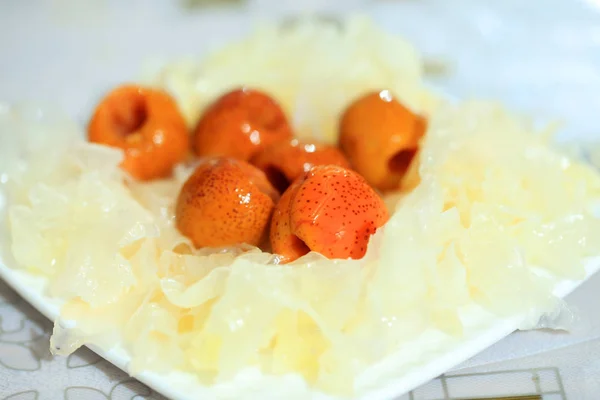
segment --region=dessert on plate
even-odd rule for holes
[[[419,55],[404,39],[387,34],[362,18],[350,18],[341,25],[307,19],[283,30],[274,25],[265,27],[199,61],[165,65],[155,76],[107,90],[85,127],[44,113],[41,119],[14,105],[0,109],[0,171],[7,200],[8,238],[15,268],[44,279],[46,296],[62,301],[61,313],[52,337],[52,351],[64,355],[87,343],[106,351],[118,345],[130,356],[129,372],[186,373],[216,393],[249,372],[266,392],[284,381],[289,391],[336,396],[356,396],[449,349],[496,320],[523,313],[523,327],[534,327],[541,314],[553,311],[560,301],[552,292],[558,282],[586,278],[584,262],[600,248],[600,222],[592,209],[600,194],[600,174],[583,161],[564,155],[552,145],[550,129],[536,130],[528,120],[492,102],[451,100],[424,84]]]

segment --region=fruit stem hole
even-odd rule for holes
[[[124,112],[117,114],[115,124],[123,136],[129,135],[139,130],[146,122],[148,117],[146,105],[144,99],[136,98],[130,104]]]
[[[388,163],[388,167],[390,171],[396,174],[403,175],[406,173],[416,153],[416,149],[406,149],[400,151],[396,153],[389,159]]]

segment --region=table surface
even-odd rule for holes
[[[596,116],[600,107],[600,3],[563,0],[520,1],[442,0],[406,0],[402,1],[355,2],[387,29],[405,35],[419,47],[431,63],[444,62],[445,73],[429,76],[432,83],[453,94],[466,98],[475,96],[502,100],[514,108],[545,118],[557,118],[565,121],[564,137],[587,141],[600,141],[600,132]],[[119,82],[137,77],[145,60],[153,57],[162,59],[201,54],[214,44],[240,36],[250,28],[255,12],[195,11],[179,7],[177,2],[152,3],[153,7],[141,7],[142,1],[120,2],[110,0],[91,2],[67,2],[59,0],[0,3],[0,100],[11,102],[38,100],[52,102],[83,122],[93,106],[94,95]],[[557,400],[599,398],[600,354],[600,317],[594,308],[599,299],[600,276],[596,276],[567,299],[578,318],[568,332],[517,332],[444,376],[403,397],[412,400],[430,400],[539,393],[545,399]],[[0,398],[18,400],[41,399],[159,399],[163,398],[88,350],[82,348],[68,357],[50,357],[47,342],[53,326],[0,281]],[[147,40],[149,27],[161,32],[158,40]],[[194,42],[195,38],[212,37],[213,41]],[[263,8],[269,0],[258,1]]]

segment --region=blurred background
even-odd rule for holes
[[[198,57],[225,42],[242,36],[257,24],[299,13],[315,13],[341,15],[359,12],[369,15],[388,31],[404,35],[424,53],[429,82],[448,92],[462,98],[479,97],[500,99],[515,108],[543,118],[558,118],[568,121],[568,131],[584,138],[592,138],[600,133],[594,120],[600,106],[600,0],[451,0],[302,0],[93,0],[87,1],[65,0],[0,1],[0,101],[42,100],[57,104],[82,121],[86,120],[98,95],[119,82],[137,80],[145,66],[183,57]]]

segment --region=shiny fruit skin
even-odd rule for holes
[[[265,239],[270,219],[275,203],[279,197],[277,191],[270,185],[262,171],[243,161],[224,158],[215,158],[204,161],[187,180],[181,190],[176,203],[176,225],[180,232],[191,240],[196,247],[218,247],[238,245],[243,243],[258,246]]]
[[[389,214],[383,200],[367,183],[361,176],[350,170],[334,165],[316,166],[294,182],[283,195],[275,209],[272,220],[270,238],[273,252],[280,255],[282,263],[290,262],[311,251],[316,251],[329,258],[345,259],[349,258],[358,259],[364,256],[370,236],[389,219]]]
[[[232,91],[222,96],[209,106],[201,117],[193,133],[193,146],[195,153],[199,156],[225,156],[247,161],[266,146],[277,141],[291,138],[292,132],[286,116],[280,106],[268,95],[260,91],[245,88]]]
[[[179,111],[175,102],[167,93],[159,90],[132,85],[124,85],[115,89],[102,99],[95,110],[88,126],[88,141],[122,149],[124,150],[124,160],[120,166],[136,179],[147,180],[166,177],[171,173],[174,165],[184,160],[189,152],[189,136],[185,122]]]
[[[399,188],[401,181],[409,167],[419,147],[419,143],[426,130],[427,123],[425,119],[411,111],[390,95],[389,91],[385,90],[380,92],[371,93],[357,100],[347,108],[341,118],[340,127],[339,144],[341,148],[347,155],[355,170],[359,173],[374,187],[383,191],[393,190]]]
[[[320,165],[338,165],[345,168],[350,168],[350,165],[344,154],[335,146],[311,142],[304,142],[297,139],[291,139],[274,143],[266,147],[251,160],[251,163],[261,169],[267,176],[269,180],[280,192],[284,192],[291,183],[315,166]]]

